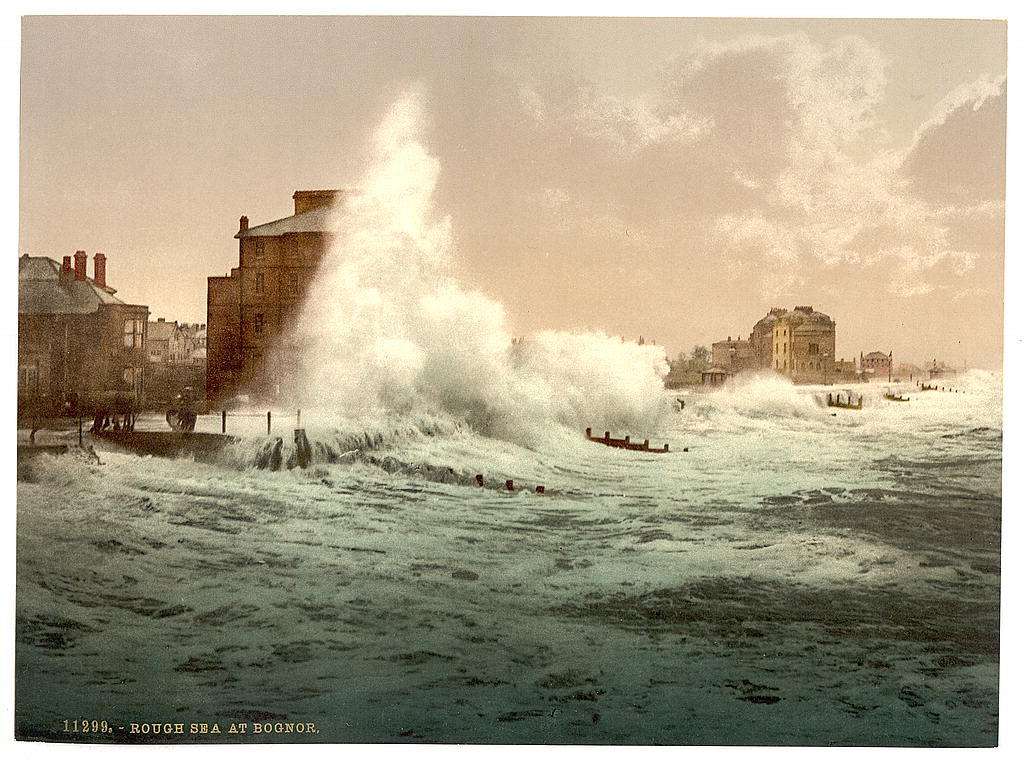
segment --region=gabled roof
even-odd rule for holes
[[[249,228],[236,234],[235,238],[243,238],[263,236],[278,236],[289,233],[326,232],[332,231],[331,220],[338,210],[337,206],[326,206],[313,209],[303,213]]]
[[[147,334],[150,341],[160,341],[169,340],[174,334],[176,328],[176,322],[159,321],[155,322],[148,322]]]
[[[114,289],[100,287],[91,279],[75,280],[74,275],[64,284],[60,283],[61,264],[47,257],[20,256],[19,261],[19,314],[83,314],[95,312],[101,304],[125,304],[113,295]]]

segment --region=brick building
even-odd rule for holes
[[[206,392],[211,406],[238,394],[271,397],[278,393],[282,371],[294,365],[299,350],[289,345],[287,331],[297,321],[303,297],[331,241],[331,221],[343,192],[339,190],[315,190],[294,192],[294,215],[250,228],[244,215],[235,238],[239,239],[239,265],[224,277],[208,277]]]
[[[886,354],[881,351],[875,351],[867,354],[860,353],[860,371],[868,376],[869,380],[891,380],[892,374],[892,359],[891,354]]]
[[[116,290],[106,284],[106,258],[101,252],[94,255],[94,277],[87,277],[87,256],[83,250],[65,258],[61,264],[47,257],[31,257],[26,254],[19,258],[19,292],[18,407],[19,417],[65,415],[98,409],[138,410],[145,402],[145,348],[148,306],[127,304],[115,297]]]

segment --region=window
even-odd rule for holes
[[[295,296],[293,295],[298,295],[299,289],[299,278],[297,274],[293,274],[289,276],[289,294]]]
[[[19,368],[19,386],[23,391],[33,393],[37,392],[39,381],[39,375],[37,366],[33,364],[23,366]]]
[[[263,294],[264,290],[264,274],[260,272],[255,274],[255,290],[256,294]]]
[[[124,324],[123,339],[124,347],[129,348],[139,348],[143,347],[143,342],[144,322],[140,319],[125,319]]]
[[[810,343],[808,348],[808,352],[813,355],[817,355],[819,352],[819,348],[818,344],[814,343]]]
[[[254,332],[257,334],[262,334],[264,326],[264,313],[257,313],[254,317]]]
[[[127,388],[137,395],[141,395],[142,391],[143,376],[143,372],[142,368],[136,367],[126,367],[123,371],[123,380]]]

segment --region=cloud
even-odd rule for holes
[[[957,88],[940,100],[906,146],[896,145],[878,113],[885,103],[890,63],[877,47],[856,36],[821,43],[796,34],[776,37],[749,34],[726,41],[703,41],[664,64],[658,87],[634,99],[620,99],[589,84],[577,84],[562,94],[521,87],[520,103],[543,129],[566,132],[573,137],[565,153],[579,152],[578,167],[586,166],[586,181],[577,187],[568,181],[556,184],[574,203],[559,209],[561,227],[574,215],[588,221],[593,234],[642,233],[648,245],[672,240],[672,230],[701,240],[710,257],[721,257],[727,278],[748,280],[753,272],[764,297],[794,292],[805,286],[810,275],[848,267],[869,269],[865,277],[899,297],[915,297],[946,289],[988,257],[1001,254],[1006,95],[1005,78],[982,77]],[[603,187],[635,191],[630,205],[618,210],[612,197],[602,198]]]
[[[933,203],[959,204],[1003,199],[1005,185],[1006,79],[987,76],[953,90],[936,106],[931,115],[918,129],[901,167],[911,181],[913,193]]]

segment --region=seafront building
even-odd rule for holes
[[[827,314],[814,310],[813,306],[797,306],[791,310],[775,307],[755,323],[747,340],[729,338],[712,344],[712,363],[715,370],[724,373],[726,377],[750,371],[770,370],[787,377],[796,383],[829,383],[856,379],[855,362],[835,358],[836,323]],[[721,375],[715,377],[714,384],[720,383],[722,379]]]
[[[862,351],[860,355],[860,372],[864,375],[866,379],[874,381],[883,380],[890,381],[893,376],[892,356],[891,352],[887,354],[881,351],[874,351],[865,355]]]
[[[101,409],[136,412],[145,402],[146,384],[145,373],[148,306],[126,303],[115,296],[116,290],[106,283],[106,255],[95,253],[93,277],[87,275],[87,254],[81,250],[59,263],[47,257],[35,257],[25,254],[19,258],[18,333],[18,417],[70,416]]]
[[[340,190],[304,190],[293,193],[294,215],[250,228],[247,216],[241,217],[236,237],[239,241],[239,264],[226,275],[208,277],[206,389],[207,401],[213,406],[241,393],[262,396],[276,396],[285,370],[294,365],[299,357],[299,349],[289,345],[287,331],[297,320],[303,298],[332,239],[330,223],[344,192]]]

